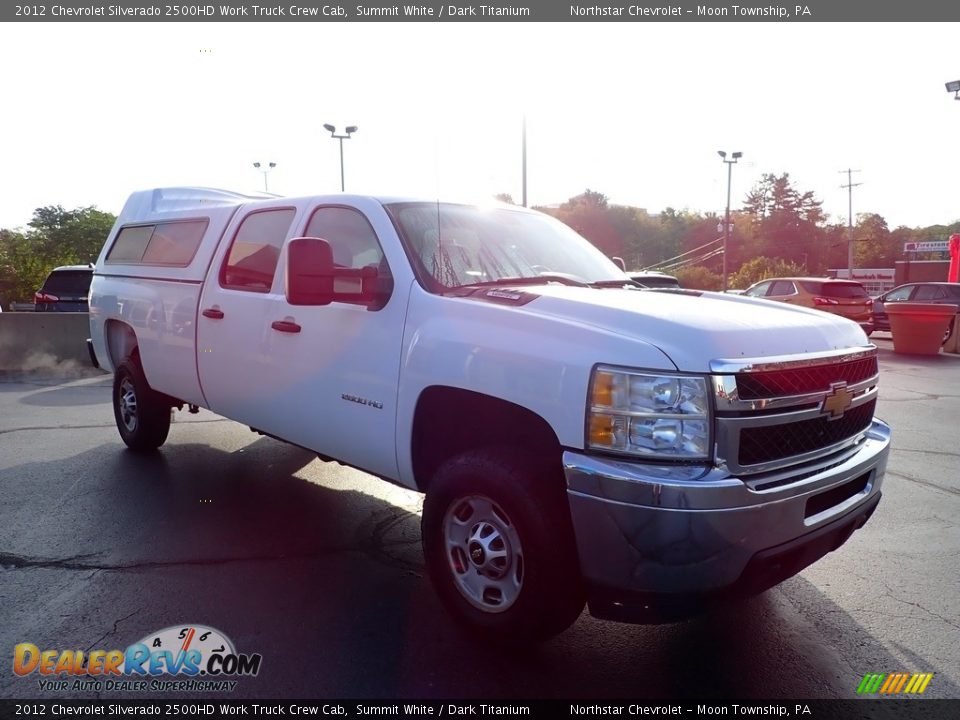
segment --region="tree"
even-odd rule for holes
[[[61,205],[38,208],[29,224],[28,234],[43,255],[56,260],[58,264],[82,264],[95,261],[115,220],[115,216],[91,206],[72,210],[65,210]]]
[[[53,268],[62,265],[85,264],[96,259],[115,221],[115,216],[91,206],[69,210],[57,205],[37,208],[25,231],[0,229],[0,292],[4,304],[11,301],[28,302]]]
[[[607,197],[601,193],[587,189],[585,192],[566,201],[553,214],[588,240],[609,257],[623,255],[623,241],[611,222]]]
[[[744,289],[761,280],[773,277],[795,277],[807,274],[802,266],[781,259],[766,257],[758,257],[743,264],[739,270],[731,276],[729,287]]]
[[[776,176],[767,172],[748,194],[743,210],[750,219],[753,245],[745,257],[773,256],[783,258],[798,265],[809,264],[810,257],[815,254],[825,218],[821,208],[822,203],[815,198],[812,192],[800,192],[792,186],[788,173]]]
[[[893,267],[895,260],[900,254],[895,240],[891,235],[885,219],[877,213],[864,213],[857,216],[858,222],[854,229],[854,266],[860,268]]]
[[[813,193],[809,191],[802,194],[791,185],[788,172],[778,176],[766,172],[748,195],[744,205],[745,211],[759,218],[773,218],[779,215],[795,216],[814,224],[822,223],[825,219],[821,209],[822,202],[815,199]]]

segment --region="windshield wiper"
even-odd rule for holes
[[[555,282],[567,285],[581,287],[591,287],[590,283],[565,274],[544,273],[536,276],[528,276],[506,277],[492,280],[469,283],[463,287],[477,287],[511,285],[534,285],[545,284],[551,282]]]

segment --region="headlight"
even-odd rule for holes
[[[597,366],[592,374],[586,428],[588,449],[616,451],[645,457],[663,459],[708,459],[710,455],[710,407],[706,379],[702,377],[656,374]]]

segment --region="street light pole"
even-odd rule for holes
[[[349,139],[352,134],[358,130],[357,126],[347,126],[344,130],[345,134],[337,134],[335,125],[328,124],[324,124],[324,128],[330,132],[332,137],[339,140],[340,150],[341,187],[341,192],[345,191],[344,167],[343,144],[343,139]]]
[[[270,171],[276,167],[276,162],[268,162],[265,168],[263,168],[261,162],[254,162],[253,167],[260,171],[263,175],[264,179],[264,188],[265,192],[269,192],[268,187],[267,175]]]
[[[728,178],[727,197],[724,226],[723,247],[723,267],[722,272],[723,276],[722,287],[723,292],[726,292],[728,288],[728,267],[727,252],[730,230],[730,212],[731,196],[732,174],[732,165],[737,163],[738,159],[743,156],[741,152],[733,152],[729,161],[727,158],[727,153],[721,150],[717,152],[728,168]]]

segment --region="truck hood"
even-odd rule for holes
[[[527,311],[589,325],[651,344],[666,354],[682,372],[709,372],[710,360],[756,358],[828,351],[866,346],[869,341],[856,323],[822,311],[796,307],[778,302],[712,292],[582,288],[551,284],[523,289],[539,296],[527,305]]]

